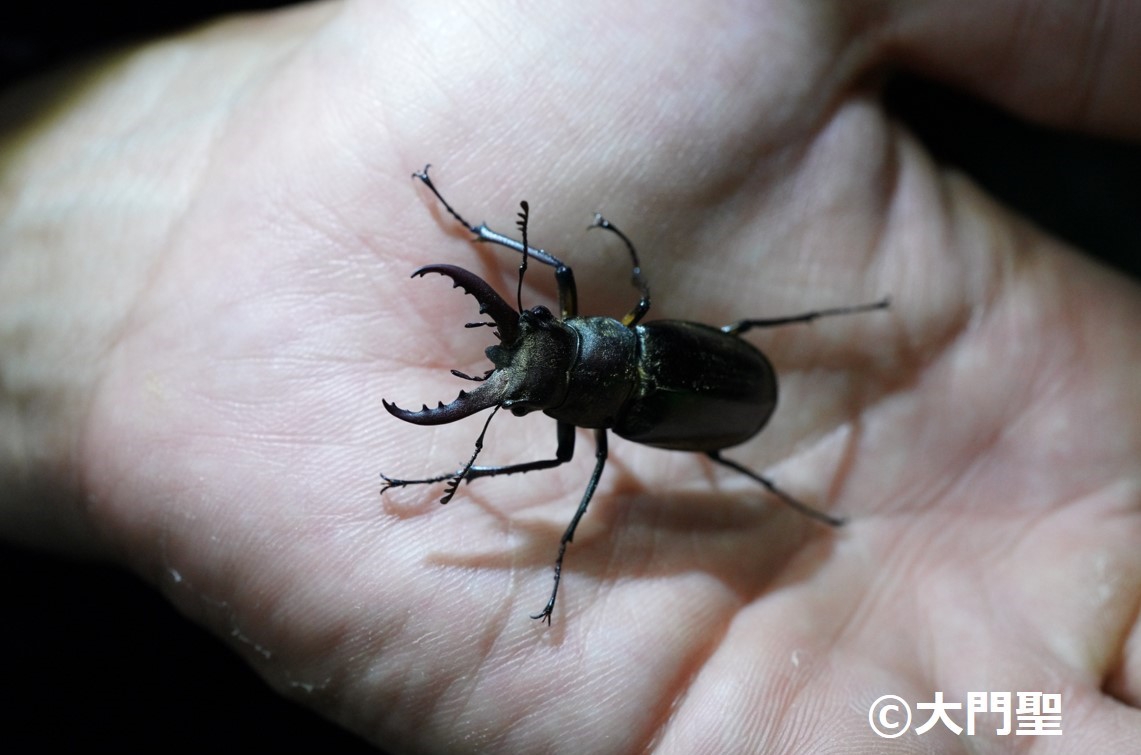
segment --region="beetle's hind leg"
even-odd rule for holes
[[[846,520],[821,511],[801,502],[775,485],[771,480],[751,470],[739,463],[721,456],[719,451],[710,451],[706,454],[714,461],[732,469],[748,477],[761,484],[784,503],[800,513],[811,518],[834,527],[843,525]]]
[[[890,298],[886,297],[878,301],[858,305],[811,311],[790,316],[760,319],[744,319],[722,327],[721,331],[730,335],[741,335],[751,329],[777,326],[800,323],[808,323],[821,318],[847,315],[890,308]]]

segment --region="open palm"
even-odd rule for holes
[[[1141,386],[1137,288],[1065,249],[938,165],[883,110],[868,82],[890,60],[955,71],[948,60],[998,54],[982,36],[953,51],[935,11],[871,22],[853,4],[591,11],[575,3],[529,18],[492,6],[459,13],[350,2],[223,24],[141,52],[152,65],[115,71],[127,83],[165,75],[159,101],[124,138],[160,201],[137,203],[146,221],[67,248],[78,259],[104,249],[96,276],[118,286],[85,408],[77,458],[88,519],[109,549],[154,581],[185,612],[232,639],[271,682],[379,742],[406,749],[582,752],[791,750],[837,742],[883,744],[868,727],[868,706],[885,693],[914,702],[966,701],[968,691],[1061,693],[1066,745],[1079,750],[1138,735],[1137,619],[1141,587]],[[718,324],[893,297],[891,310],[749,333],[781,376],[781,404],[766,431],[725,455],[763,472],[800,499],[850,520],[834,530],[797,515],[753,483],[697,455],[655,450],[615,439],[595,498],[568,552],[552,627],[528,619],[546,601],[558,539],[579,501],[593,465],[591,434],[579,430],[576,458],[556,469],[473,481],[441,508],[443,484],[379,493],[381,476],[422,477],[454,470],[470,457],[482,419],[427,429],[397,421],[381,405],[448,402],[465,383],[447,372],[483,373],[489,330],[463,328],[477,305],[443,278],[408,279],[414,268],[437,261],[470,268],[514,302],[517,254],[472,243],[410,174],[429,160],[445,196],[470,220],[510,231],[521,199],[531,204],[530,240],[575,267],[582,314],[621,316],[635,303],[625,250],[613,237],[585,230],[598,209],[635,241],[655,300],[649,316]],[[554,421],[502,413],[491,423],[480,463],[507,464],[554,456]],[[1080,115],[1093,129],[1137,135],[1138,115],[1115,111],[1108,75]],[[1030,81],[978,82],[968,70],[959,79],[1043,119],[1079,122],[1064,106],[1023,107]],[[523,306],[555,302],[551,269],[532,265],[522,290]],[[896,741],[918,747],[966,746],[943,725]],[[1071,65],[1030,35],[1026,60],[1059,70]],[[81,319],[97,281],[67,299]],[[974,735],[1001,743],[993,716]],[[182,132],[162,119],[178,110]]]

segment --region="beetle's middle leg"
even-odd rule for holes
[[[411,485],[426,484],[449,481],[445,494],[439,502],[446,505],[454,495],[460,483],[478,478],[528,472],[553,468],[569,461],[573,458],[575,442],[575,429],[573,425],[560,422],[557,426],[557,436],[558,442],[555,458],[498,466],[475,466],[474,461],[482,447],[483,432],[477,440],[475,452],[467,464],[456,471],[427,478],[407,480],[392,478],[382,474],[381,477],[385,483],[381,490],[382,494],[389,489]]]
[[[633,309],[622,318],[621,322],[628,327],[631,327],[639,322],[649,310],[651,305],[650,290],[642,272],[636,250],[631,240],[619,229],[603,217],[600,213],[596,213],[594,220],[590,228],[601,228],[617,235],[625,244],[630,255],[632,264],[631,283],[640,293],[640,299]]]
[[[721,456],[719,451],[708,451],[707,454],[712,460],[743,474],[761,484],[784,503],[804,515],[831,526],[840,526],[845,523],[845,519],[831,515],[807,505],[799,501],[778,487],[769,479],[751,470],[739,463]]]
[[[575,531],[587,508],[592,498],[602,473],[608,454],[607,433],[605,429],[595,429],[596,445],[596,462],[594,470],[577,510],[561,539],[557,557],[554,568],[554,583],[550,597],[543,610],[536,614],[531,615],[531,618],[541,621],[545,620],[549,626],[559,587],[562,565],[567,545],[572,542]]]

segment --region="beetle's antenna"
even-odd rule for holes
[[[486,421],[484,426],[475,443],[475,447],[472,455],[464,467],[459,470],[448,482],[446,488],[444,496],[440,500],[440,504],[447,504],[455,494],[458,489],[459,484],[466,478],[483,447],[484,438],[491,420],[495,415],[500,407],[496,405]]]
[[[527,268],[529,253],[529,249],[527,237],[527,231],[529,215],[529,205],[525,200],[520,203],[522,210],[519,214],[519,219],[517,225],[521,232],[523,249],[522,252],[522,262],[519,268],[519,279],[517,291],[517,300],[518,310],[522,315],[523,309],[521,298],[521,293],[524,275]]]
[[[451,369],[451,374],[457,377],[476,382],[484,382],[495,370],[487,370],[483,376],[472,376],[455,369]]]

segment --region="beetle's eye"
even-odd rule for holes
[[[530,314],[531,314],[541,321],[552,320],[553,316],[550,310],[546,307],[542,305],[537,305],[529,310]]]
[[[509,410],[514,416],[524,416],[533,411],[533,407],[520,403],[515,400],[507,399],[500,405]]]

